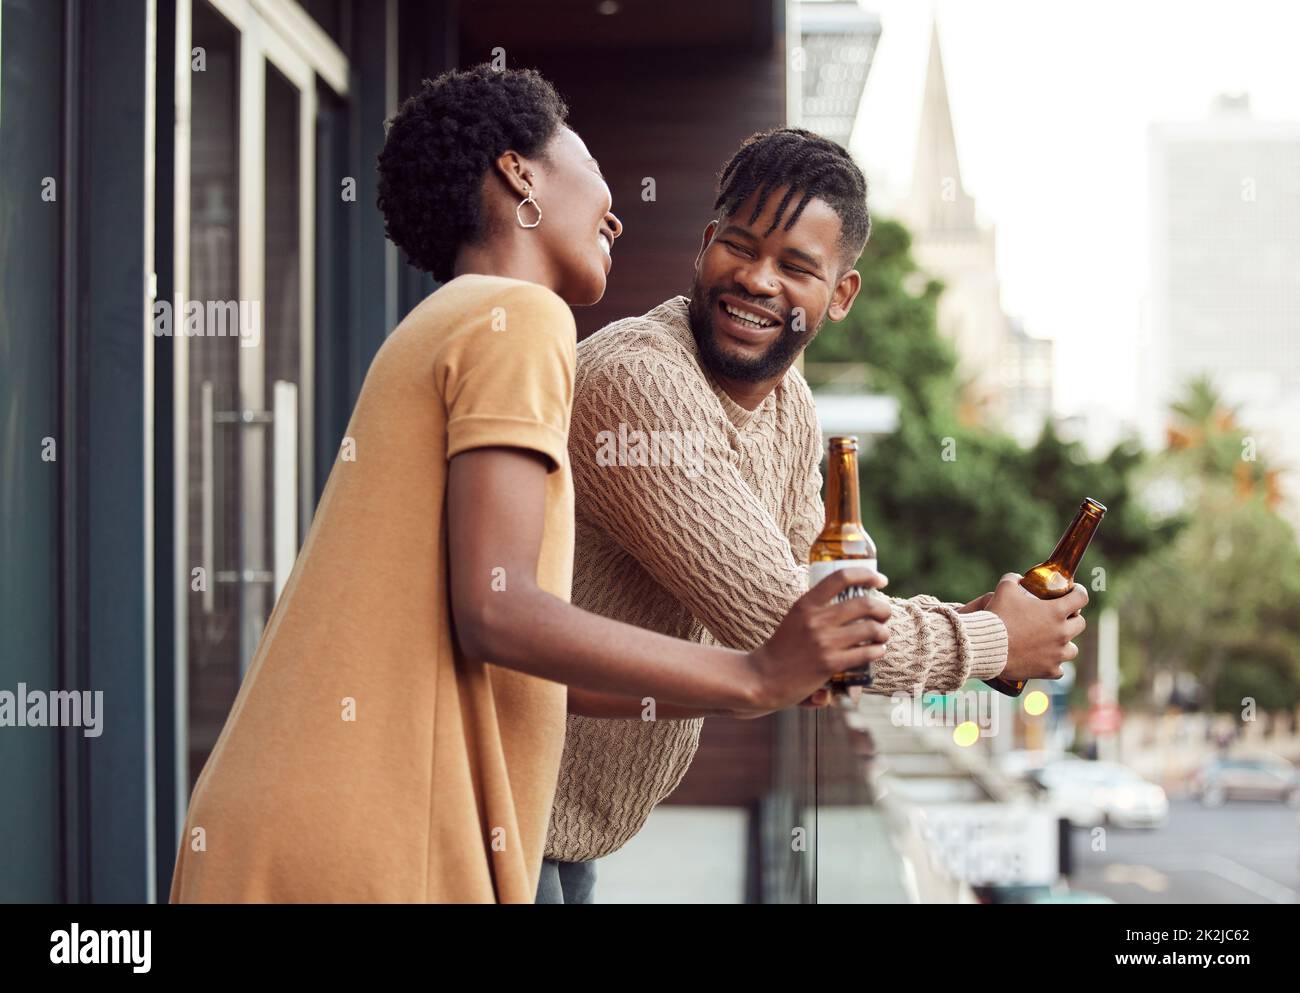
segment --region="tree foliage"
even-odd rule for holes
[[[898,596],[926,592],[949,601],[967,601],[992,588],[1002,573],[1024,571],[1047,556],[1085,495],[1107,504],[1109,512],[1085,562],[1085,581],[1100,567],[1094,597],[1106,594],[1108,575],[1144,554],[1177,527],[1177,521],[1156,529],[1133,497],[1133,479],[1144,458],[1136,444],[1122,443],[1101,461],[1090,460],[1079,444],[1061,439],[1049,423],[1033,447],[1024,449],[1008,436],[961,419],[963,385],[954,348],[937,330],[936,311],[943,284],[920,273],[910,253],[910,233],[895,221],[879,220],[858,266],[864,286],[848,318],[839,325],[827,325],[806,351],[810,370],[827,363],[862,363],[866,370],[865,388],[897,398],[900,407],[898,429],[869,447],[860,460],[864,522],[878,545],[882,570],[891,577],[891,591]]]

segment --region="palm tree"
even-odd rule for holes
[[[1260,457],[1255,438],[1238,421],[1239,408],[1225,403],[1221,394],[1208,377],[1202,376],[1188,382],[1184,396],[1170,405],[1171,419],[1167,429],[1167,444],[1174,464],[1194,482],[1203,485],[1230,484],[1242,500],[1261,495],[1270,508],[1275,509],[1281,498],[1277,470]]]

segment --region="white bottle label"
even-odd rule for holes
[[[851,568],[866,568],[877,572],[877,558],[860,558],[840,560],[813,562],[809,564],[809,587],[811,588],[835,571]],[[866,687],[872,685],[871,666],[867,664],[856,669],[836,675],[830,683],[840,687],[859,686]],[[847,588],[835,597],[834,602],[843,602],[849,598],[873,596],[875,591],[868,587],[855,586]]]
[[[877,558],[860,558],[840,560],[811,562],[809,566],[809,585],[810,589],[835,571],[851,568],[866,568],[877,572]],[[870,595],[871,591],[868,587],[855,586],[847,589],[837,596],[835,602],[840,602],[848,597],[865,596]]]

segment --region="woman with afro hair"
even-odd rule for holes
[[[864,615],[866,597],[831,602],[846,585],[873,580],[864,569],[837,573],[796,604],[769,643],[747,653],[680,641],[581,611],[569,603],[574,547],[574,511],[568,435],[577,338],[570,306],[590,305],[602,297],[621,223],[611,211],[611,193],[555,90],[535,71],[499,71],[483,66],[426,80],[390,121],[379,161],[378,203],[391,241],[443,284],[404,318],[373,359],[302,550],[270,617],[228,719],[193,791],[172,881],[171,902],[533,902],[564,737],[567,686],[710,714],[754,715],[805,700],[834,673],[874,658],[852,622]]]

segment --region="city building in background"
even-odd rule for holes
[[[1001,424],[1009,433],[1023,444],[1032,444],[1053,412],[1053,340],[1028,335],[1020,318],[1008,317],[1007,332],[1004,342],[1005,351],[1002,363]]]
[[[1246,94],[1222,95],[1202,121],[1153,124],[1149,132],[1150,274],[1144,355],[1145,432],[1152,445],[1164,445],[1171,401],[1182,395],[1191,379],[1208,376],[1228,406],[1238,408],[1236,420],[1253,433],[1258,456],[1278,471],[1295,523],[1300,527],[1300,434],[1292,427],[1300,421],[1300,282],[1300,122],[1271,122],[1254,117]]]
[[[932,27],[910,192],[895,205],[896,216],[913,234],[913,254],[921,268],[944,282],[946,288],[939,300],[938,329],[955,344],[967,388],[964,398],[966,414],[971,420],[1005,429],[1023,443],[1032,442],[1052,414],[1052,342],[1030,336],[1004,313],[996,261],[996,228],[977,221],[975,200],[963,186],[936,22]]]
[[[798,85],[797,115],[792,114],[790,123],[808,129],[849,147],[863,91],[881,31],[880,18],[853,0],[829,0],[825,2],[800,2],[793,12],[792,22],[798,34],[798,47],[791,57],[791,77]]]
[[[861,101],[881,32],[880,17],[852,0],[827,0],[823,2],[800,2],[794,9],[798,47],[791,57],[791,77],[795,84],[796,98],[792,103],[791,124],[807,128],[850,148]],[[834,435],[855,435],[865,445],[897,428],[898,404],[895,398],[870,392],[866,384],[866,365],[865,361],[840,368],[808,370],[824,438]]]

